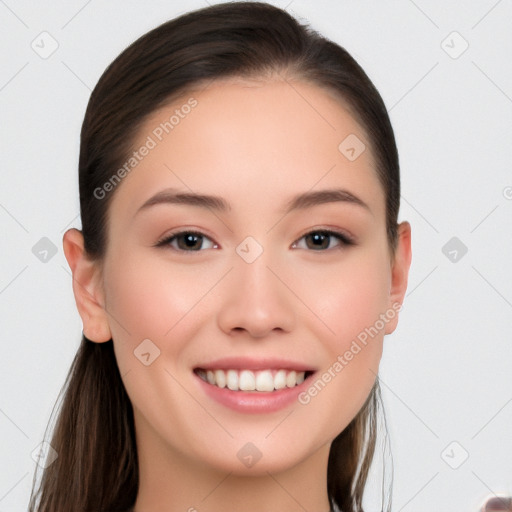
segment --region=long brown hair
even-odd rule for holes
[[[86,251],[91,258],[101,258],[105,251],[108,208],[115,190],[99,198],[97,192],[114,174],[126,160],[137,132],[144,120],[158,108],[199,84],[226,77],[271,77],[277,74],[311,83],[334,92],[352,112],[365,131],[376,163],[376,173],[385,193],[387,237],[392,254],[396,247],[400,188],[398,155],[393,132],[385,105],[370,79],[346,50],[297,21],[285,11],[265,3],[255,2],[235,2],[219,4],[188,13],[161,25],[141,37],[126,49],[108,66],[91,94],[82,128],[79,163],[79,180],[82,229]],[[139,479],[132,407],[117,367],[112,340],[100,344],[90,342],[84,337],[72,365],[58,403],[56,419],[50,443],[59,457],[45,469],[38,485],[35,476],[29,511],[34,512],[110,512],[127,510],[135,503]],[[331,505],[345,512],[361,512],[363,495],[375,450],[377,435],[377,416],[382,406],[378,378],[363,407],[352,421],[332,442],[328,464],[328,494]]]

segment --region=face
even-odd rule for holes
[[[392,295],[393,265],[386,236],[385,201],[366,134],[340,102],[323,89],[304,83],[230,81],[215,82],[152,114],[141,129],[133,148],[139,150],[136,164],[116,188],[109,210],[107,251],[101,265],[103,298],[120,372],[133,405],[139,446],[146,457],[163,453],[188,464],[245,474],[281,470],[328,453],[330,443],[359,412],[374,383],[381,355],[384,335],[395,328],[397,312]]]

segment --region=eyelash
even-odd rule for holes
[[[338,248],[339,249],[343,248],[343,246],[351,246],[356,244],[352,239],[344,233],[328,229],[317,229],[308,232],[301,236],[297,241],[292,244],[294,246],[301,240],[309,235],[316,234],[320,234],[332,237],[336,239],[340,242],[340,246],[317,250],[313,249],[305,249],[315,252],[324,252]],[[211,241],[211,239],[199,231],[189,230],[183,230],[167,235],[156,243],[154,247],[170,247],[171,243],[181,235],[192,235],[206,238]],[[205,249],[193,250],[185,250],[171,247],[174,250],[180,252],[188,252],[192,253],[196,252],[200,252]],[[216,243],[212,241],[216,246]]]

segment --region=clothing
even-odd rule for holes
[[[335,504],[332,510],[332,512],[342,512]],[[131,509],[124,511],[127,512],[134,512],[134,509],[133,508],[129,508]]]

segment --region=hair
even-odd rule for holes
[[[292,79],[316,85],[335,94],[363,128],[374,159],[375,171],[385,194],[387,236],[392,255],[396,249],[400,187],[398,153],[391,124],[383,100],[367,75],[346,50],[295,19],[282,9],[261,2],[234,2],[219,4],[184,14],[159,26],[142,36],[122,52],[104,71],[91,95],[82,125],[79,161],[80,212],[86,253],[92,258],[101,259],[105,252],[107,240],[108,208],[115,190],[99,200],[94,192],[108,181],[126,160],[139,129],[150,114],[201,84],[224,78]],[[60,512],[71,509],[76,512],[125,511],[135,504],[139,479],[132,406],[123,384],[115,358],[112,340],[100,344],[91,342],[83,337],[59,398],[50,443],[59,457],[45,469],[38,485],[35,478],[29,508],[30,512]],[[382,405],[378,377],[365,403],[354,419],[332,442],[328,463],[328,495],[331,506],[346,512],[361,512],[363,496],[375,450],[377,431],[377,414]]]

